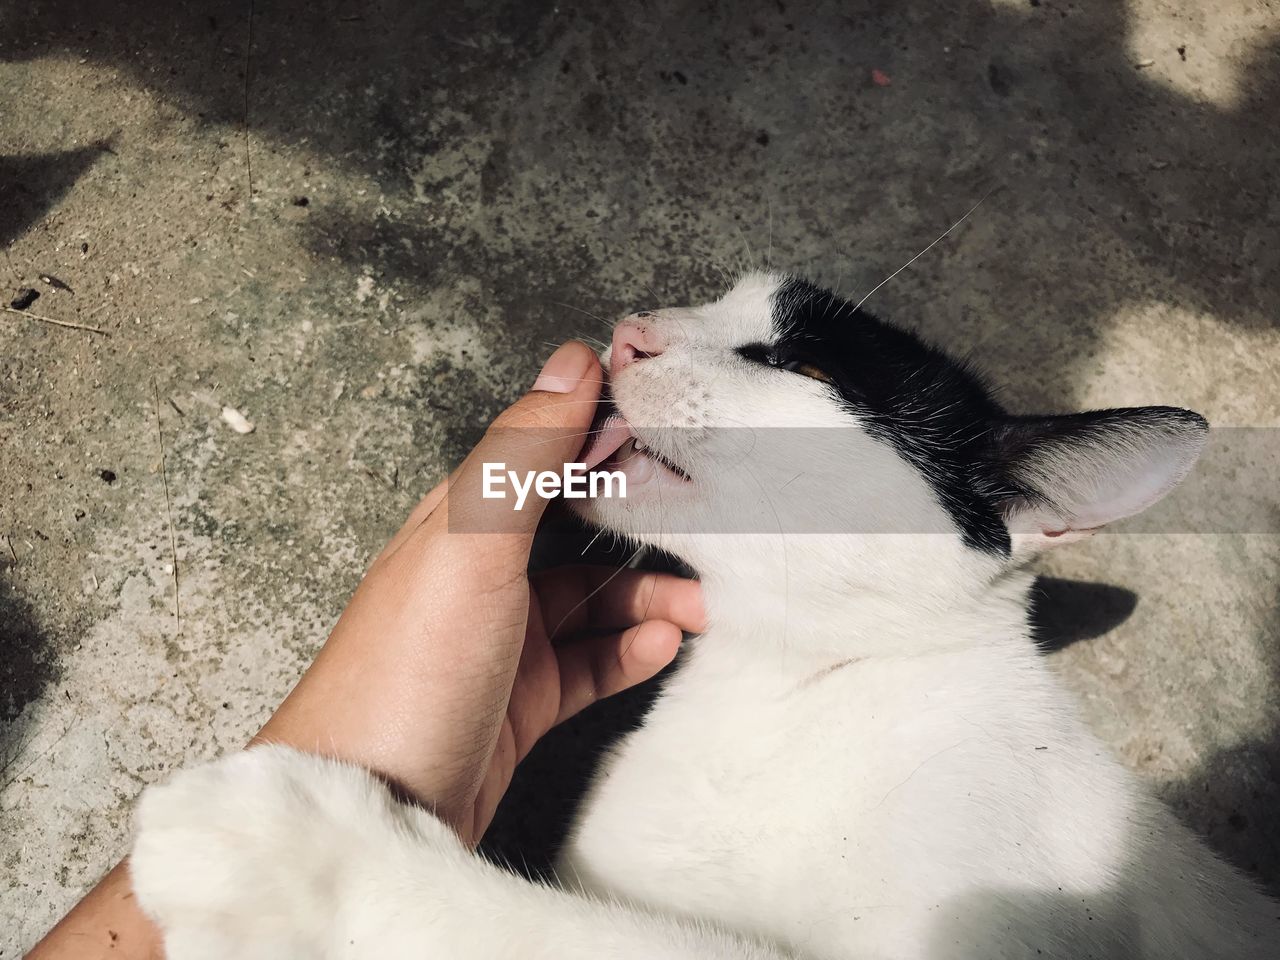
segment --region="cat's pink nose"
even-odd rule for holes
[[[667,347],[667,339],[660,331],[655,322],[658,318],[653,313],[641,312],[630,316],[618,323],[613,333],[610,357],[610,374],[614,379],[626,367],[639,361],[661,355]]]

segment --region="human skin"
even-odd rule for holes
[[[650,678],[674,658],[683,632],[702,630],[704,613],[697,583],[663,574],[584,567],[560,568],[530,576],[527,567],[532,538],[547,503],[535,495],[496,532],[462,532],[449,526],[449,511],[475,507],[450,501],[450,490],[479,490],[482,463],[503,461],[511,470],[561,470],[578,452],[592,419],[603,376],[592,350],[572,340],[553,353],[531,391],[505,411],[452,475],[424,498],[370,567],[317,658],[252,742],[279,743],[360,764],[388,780],[410,800],[431,808],[470,844],[478,844],[519,762],[545,732],[595,701]],[[28,960],[163,958],[162,934],[137,906],[123,860],[33,949]]]

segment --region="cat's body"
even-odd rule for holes
[[[562,890],[529,884],[473,857],[429,814],[398,804],[364,772],[282,750],[258,749],[185,774],[144,798],[133,872],[142,903],[165,925],[172,960],[220,956],[669,958],[787,956],[857,960],[1121,960],[1260,960],[1280,956],[1280,908],[1182,828],[1098,742],[1028,636],[1026,558],[1147,507],[1175,484],[1195,460],[1205,424],[1184,410],[1145,408],[1054,418],[1010,418],[966,369],[826,293],[784,278],[756,274],[707,307],[639,314],[620,324],[609,360],[617,415],[606,420],[584,458],[629,472],[629,501],[593,501],[585,512],[591,521],[680,555],[703,576],[711,621],[643,724],[604,763],[565,851]]]
[[[910,656],[800,657],[713,630],[698,641],[643,728],[628,737],[607,761],[573,833],[560,874],[594,893],[634,901],[674,916],[700,918],[780,944],[802,957],[890,960],[1021,960],[1025,958],[1259,958],[1280,956],[1278,909],[1213,856],[1140,788],[1081,723],[1067,693],[1034,650],[1022,625],[993,626],[993,619],[939,638],[938,649]],[[854,621],[838,625],[845,649],[857,649],[858,633],[879,627]],[[1020,598],[992,597],[1013,618],[1020,614]]]

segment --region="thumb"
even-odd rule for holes
[[[543,470],[560,474],[582,449],[594,417],[603,379],[600,364],[594,352],[582,343],[570,340],[557,349],[544,365],[530,392],[500,414],[461,466],[449,493],[449,524],[453,531],[512,533],[532,537],[549,500],[540,494],[533,478]]]

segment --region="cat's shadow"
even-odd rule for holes
[[[1261,724],[1256,734],[1242,741],[1204,752],[1195,768],[1157,791],[1183,821],[1193,827],[1219,855],[1268,886],[1274,892],[1280,892],[1280,779],[1280,711],[1273,711],[1273,721]],[[1047,654],[1106,634],[1128,619],[1135,609],[1139,598],[1132,591],[1107,584],[1039,577],[1033,595],[1032,617],[1037,646]],[[1280,636],[1280,596],[1262,633],[1270,640],[1262,645],[1275,688],[1280,689],[1280,651],[1273,639]]]
[[[1127,620],[1137,607],[1138,597],[1132,590],[1103,583],[1070,580],[1040,575],[1033,588],[1031,616],[1035,641],[1041,652],[1049,653],[1061,650],[1077,642],[1092,639],[1106,634]]]

